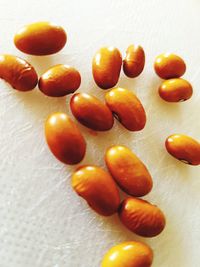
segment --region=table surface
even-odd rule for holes
[[[200,267],[200,233],[199,221],[200,217],[200,168],[186,165],[172,158],[165,150],[164,143],[166,136],[175,133],[184,133],[200,139],[199,103],[200,99],[200,0],[194,0],[165,0],[140,1],[130,0],[94,1],[60,0],[22,1],[0,0],[1,15],[0,20],[0,52],[19,55],[31,62],[35,67],[39,75],[54,64],[63,63],[74,66],[81,71],[82,83],[79,91],[92,93],[102,99],[105,93],[95,85],[91,72],[91,60],[96,50],[105,45],[112,45],[118,47],[124,55],[127,46],[132,43],[139,43],[144,47],[146,54],[146,66],[141,76],[135,79],[128,79],[122,72],[118,85],[135,91],[144,105],[148,120],[144,130],[136,133],[127,132],[119,123],[115,122],[114,128],[109,132],[94,134],[83,126],[79,125],[87,141],[87,154],[82,164],[95,164],[105,167],[103,159],[106,148],[113,144],[123,144],[132,148],[148,167],[154,181],[153,191],[144,198],[156,204],[166,213],[167,225],[163,233],[157,237],[150,239],[140,238],[123,227],[116,216],[105,218],[94,213],[81,198],[74,193],[70,185],[70,176],[75,167],[66,166],[56,160],[47,147],[44,136],[44,121],[50,113],[57,111],[67,112],[71,116],[68,103],[70,98],[46,98],[38,89],[25,93],[15,91],[4,81],[0,79],[0,267],[98,267],[105,252],[112,246],[127,240],[141,240],[150,245],[155,252],[153,267]],[[51,21],[61,25],[67,30],[68,41],[64,49],[55,55],[44,57],[36,57],[23,54],[14,47],[13,38],[15,32],[25,24],[43,20]],[[164,52],[173,52],[182,56],[187,64],[187,73],[183,76],[193,84],[194,92],[192,99],[183,103],[174,104],[166,103],[158,97],[157,89],[161,81],[155,74],[152,67],[155,56]]]

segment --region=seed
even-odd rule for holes
[[[0,78],[4,79],[6,81],[15,89],[21,91],[29,91],[35,88],[37,84],[38,80],[37,74],[34,68],[26,61],[18,57],[11,55],[6,55],[8,54],[4,55],[0,55]]]
[[[127,241],[129,242],[124,242],[113,247],[106,253],[101,264],[101,267],[150,267],[152,263],[153,259],[153,252],[150,247],[143,243],[134,241]]]
[[[174,54],[165,53],[158,56],[156,58],[154,65],[155,72],[156,72],[158,76],[164,79],[178,78],[184,74],[186,70],[186,66],[185,63],[182,58]]]
[[[165,144],[166,148],[169,153],[170,154],[177,159],[185,163],[187,163],[191,165],[199,165],[200,163],[200,143],[196,140],[193,139],[193,138],[186,135],[180,134],[173,134],[166,139]]]
[[[93,59],[92,64],[92,70],[94,79],[96,83],[100,88],[105,89],[111,88],[115,86],[117,84],[121,70],[122,60],[121,54],[117,48],[111,47],[103,47],[97,51]]]
[[[171,102],[177,102],[184,101],[192,97],[193,91],[191,84],[187,81],[183,79],[179,78],[173,78],[175,79],[170,79],[162,82],[162,83],[159,88],[159,93],[160,97],[166,101]]]
[[[128,229],[136,234],[137,234],[144,237],[152,237],[157,235],[161,233],[163,230],[165,226],[165,217],[161,210],[156,206],[151,204],[148,202],[140,199],[134,198],[128,198],[123,201],[119,210],[119,217],[121,221]]]
[[[73,174],[72,179],[72,186],[78,195],[82,197],[87,201],[89,206],[94,210],[101,215],[106,216],[112,215],[116,212],[118,208],[120,203],[120,199],[118,190],[114,181],[109,174],[99,167],[95,166],[84,166],[77,169],[77,171]]]
[[[71,111],[78,121],[87,127],[97,131],[105,131],[111,129],[113,125],[114,121],[112,114],[108,107],[98,99],[95,97],[91,95],[84,93],[77,93],[72,96],[70,103]]]
[[[48,55],[56,53],[61,50],[64,46],[67,40],[67,36],[66,33],[63,28],[59,26],[49,22],[37,22],[25,26],[17,32],[14,38],[14,42],[16,47],[23,52],[28,54],[35,55]]]
[[[112,176],[115,180],[121,189],[130,195],[140,197],[138,196],[143,196],[150,192],[153,186],[153,182],[151,176],[146,167],[138,157],[130,150],[124,146],[111,146],[106,152],[105,158],[106,164]]]
[[[43,74],[39,80],[39,88],[45,95],[55,97],[60,97],[73,93],[79,88],[81,81],[81,77],[79,72],[74,68],[67,65],[60,64],[54,66],[49,69]]]
[[[126,55],[126,56],[123,62],[123,68],[125,75],[131,78],[134,78],[140,75],[144,68],[145,62],[145,55],[144,51],[142,47],[137,45],[131,45],[127,48]]]
[[[86,143],[81,133],[75,123],[71,120],[69,116],[64,113],[57,112],[59,113],[54,113],[49,116],[45,124],[45,130],[46,140],[49,147],[51,151],[57,159],[64,163],[72,165],[72,164],[76,164],[80,162],[83,158],[85,154],[86,148]]]
[[[140,101],[135,94],[128,90],[123,88],[115,88],[105,94],[106,103],[110,109],[116,116],[122,125],[127,129],[131,131],[138,131],[143,129],[146,123],[146,116],[145,111]]]

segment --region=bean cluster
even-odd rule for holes
[[[33,66],[25,60],[12,55],[0,55],[0,77],[6,81],[15,89],[21,91],[29,91],[35,88],[37,84],[42,93],[51,97],[60,97],[73,94],[70,101],[70,106],[72,113],[77,120],[86,127],[96,131],[108,131],[113,127],[114,117],[129,131],[141,131],[146,125],[146,114],[142,103],[134,93],[125,88],[115,87],[119,79],[121,67],[128,78],[135,78],[142,73],[145,63],[145,53],[142,46],[130,45],[127,49],[125,58],[123,60],[119,50],[114,47],[104,47],[98,50],[92,60],[92,71],[94,80],[101,89],[112,89],[105,94],[105,104],[94,96],[86,93],[74,93],[81,85],[81,75],[74,67],[63,64],[53,66],[44,73],[39,79]],[[89,165],[79,167],[72,175],[72,186],[76,193],[86,200],[89,206],[100,215],[109,216],[117,212],[120,220],[128,229],[138,235],[145,237],[152,237],[161,233],[165,227],[166,221],[164,214],[158,207],[140,198],[152,191],[153,183],[151,175],[145,165],[132,150],[122,145],[116,145],[108,148],[105,154],[105,161],[108,172],[97,166]],[[54,156],[63,163],[73,165],[81,162],[86,152],[86,141],[75,122],[65,113],[56,112],[50,115],[45,122],[45,134],[47,143]],[[38,22],[23,27],[14,37],[15,46],[24,53],[38,56],[54,54],[63,48],[67,40],[66,31],[61,27],[48,22]],[[174,54],[165,54],[158,55],[155,61],[154,66],[155,71],[160,78],[164,79],[157,91],[163,100],[170,102],[184,101],[190,98],[193,92],[192,85],[184,79],[180,78],[186,71],[186,65],[182,58]],[[103,258],[101,267],[146,267],[151,266],[153,259],[153,252],[148,246],[140,242],[130,241],[118,245],[110,249]],[[191,137],[181,134],[174,134],[166,138],[165,145],[168,152],[177,159],[192,165],[200,165],[200,143]],[[129,196],[121,202],[118,187]]]

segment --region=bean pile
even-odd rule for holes
[[[81,75],[74,67],[63,64],[54,65],[44,73],[39,79],[33,66],[25,60],[12,55],[0,55],[0,77],[6,81],[15,89],[21,91],[29,91],[38,86],[42,93],[51,97],[61,97],[71,94],[70,106],[73,116],[86,127],[96,131],[109,131],[113,126],[115,117],[128,131],[141,131],[146,125],[146,115],[145,110],[141,102],[135,94],[127,89],[118,87],[114,88],[118,82],[122,67],[126,77],[135,78],[141,74],[145,65],[145,53],[142,47],[132,44],[127,49],[125,58],[123,60],[119,50],[114,47],[102,47],[95,54],[92,61],[92,72],[95,83],[102,89],[112,89],[105,94],[105,104],[94,96],[86,93],[74,93],[81,85]],[[138,235],[145,237],[153,237],[158,235],[164,230],[166,222],[164,213],[156,206],[140,198],[151,192],[153,185],[153,180],[145,164],[138,158],[136,154],[127,147],[120,145],[116,145],[108,148],[105,154],[105,161],[108,171],[93,165],[80,166],[72,175],[72,186],[76,193],[83,198],[94,211],[103,216],[108,216],[118,213],[119,219],[128,229]],[[45,131],[46,141],[51,151],[57,159],[66,164],[74,165],[79,163],[83,160],[86,150],[86,141],[76,123],[65,113],[55,112],[48,117],[45,123]],[[14,37],[14,44],[18,49],[27,54],[38,56],[50,55],[58,52],[66,45],[67,35],[63,27],[47,22],[38,22],[26,26],[19,30]],[[176,102],[188,100],[192,95],[193,91],[191,83],[180,77],[186,72],[186,64],[182,58],[174,54],[165,53],[160,55],[155,59],[154,68],[157,75],[164,80],[158,88],[158,93],[163,100],[170,102]],[[150,247],[140,242],[130,241],[115,246],[106,253],[100,267],[148,267],[152,265],[153,259],[153,253]],[[191,137],[176,133],[166,138],[165,146],[168,153],[180,161],[193,165],[200,165],[200,143]],[[130,196],[121,201],[118,187]]]

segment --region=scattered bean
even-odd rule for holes
[[[166,101],[171,102],[178,102],[185,101],[191,97],[193,93],[193,90],[191,84],[187,81],[183,79],[179,78],[173,78],[175,79],[171,79],[164,81],[163,82],[159,88],[159,93],[160,97]]]
[[[127,241],[129,242],[124,242],[111,248],[105,255],[101,264],[101,267],[149,267],[152,265],[153,257],[153,252],[150,247],[143,243],[134,241]]]
[[[8,55],[6,54],[4,55],[0,55],[0,78],[4,79],[6,81],[15,89],[21,91],[29,91],[35,88],[37,84],[38,80],[37,74],[34,68],[26,61],[18,57],[12,55]]]
[[[186,69],[186,67],[185,63],[182,58],[174,54],[165,53],[158,56],[156,58],[154,65],[155,72],[156,72],[158,76],[164,79],[177,78],[181,76],[185,73]]]
[[[73,174],[72,179],[72,185],[77,194],[84,198],[88,203],[91,208],[101,215],[106,216],[112,215],[112,214],[116,213],[120,203],[120,199],[118,190],[113,179],[109,174],[99,167],[95,166],[84,166],[77,169],[77,171]]]
[[[108,107],[105,104],[95,97],[91,95],[84,93],[77,93],[72,96],[70,103],[71,111],[78,121],[87,127],[97,131],[106,131],[112,128],[114,121],[112,114]]]
[[[111,146],[106,152],[105,158],[106,164],[111,174],[121,189],[130,195],[140,197],[138,196],[143,196],[149,193],[152,189],[153,183],[151,176],[146,167],[136,155],[130,150],[124,146]]]
[[[86,148],[86,143],[81,133],[75,123],[71,120],[69,116],[64,113],[57,112],[59,113],[54,113],[48,117],[45,126],[45,130],[46,140],[48,145],[54,156],[62,162],[68,164],[76,164],[80,162],[83,158],[85,154]]]
[[[181,134],[173,134],[166,139],[165,144],[166,148],[169,153],[170,154],[177,159],[185,163],[192,165],[199,165],[200,163],[200,143],[191,137]]]
[[[126,55],[126,56],[123,62],[123,68],[125,75],[131,78],[134,78],[140,75],[144,68],[145,62],[145,55],[144,51],[142,47],[138,45],[131,45],[127,48]]]
[[[17,32],[15,36],[14,37],[14,42],[16,47],[23,52],[28,54],[35,55],[48,55],[56,53],[61,50],[64,46],[67,40],[67,36],[66,33],[63,28],[59,26],[49,22],[37,22],[25,26]]]
[[[140,101],[135,94],[128,90],[123,88],[114,88],[105,95],[106,102],[108,106],[113,113],[122,125],[127,129],[131,131],[138,131],[143,129],[146,123],[146,116],[145,111]]]
[[[60,64],[54,66],[49,69],[43,74],[39,80],[39,88],[45,95],[55,97],[60,97],[73,93],[79,88],[81,81],[81,77],[79,72],[74,68],[67,65]]]
[[[119,217],[122,223],[130,230],[136,234],[137,234],[144,237],[152,237],[157,235],[161,233],[163,230],[165,226],[165,219],[164,215],[160,209],[156,206],[155,206],[144,200],[139,199],[135,198],[128,198],[123,201],[119,210]]]
[[[111,47],[103,47],[97,51],[93,59],[92,64],[92,70],[94,79],[96,83],[100,88],[105,89],[111,88],[115,86],[117,84],[121,70],[122,60],[121,54],[117,48]]]

